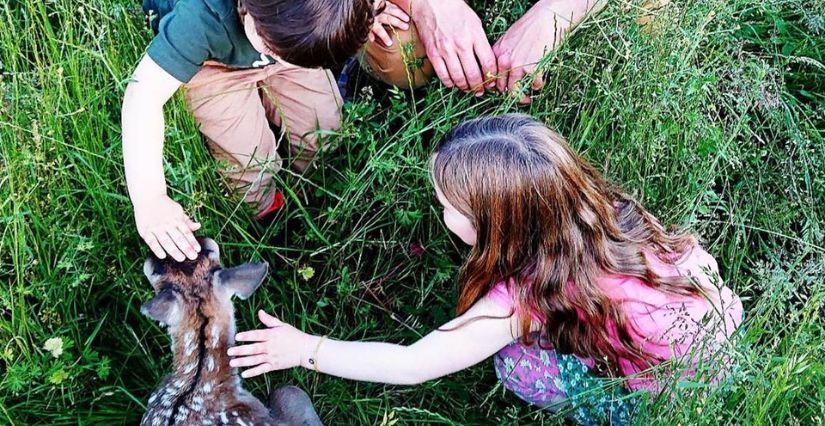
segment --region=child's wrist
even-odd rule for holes
[[[302,347],[301,366],[309,370],[320,371],[320,366],[319,353],[324,342],[326,340],[326,336],[320,336],[305,334],[306,338],[303,341]]]
[[[131,196],[131,200],[134,207],[136,209],[147,206],[149,204],[161,198],[169,197],[168,196],[165,190],[161,192],[156,192],[137,194]]]
[[[315,347],[320,340],[321,336],[319,336],[308,334],[304,334],[300,348],[300,362],[302,367],[308,369],[315,369],[314,358]]]

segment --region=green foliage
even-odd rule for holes
[[[332,138],[338,149],[321,160],[319,171],[307,178],[280,172],[287,197],[287,213],[270,226],[259,225],[241,201],[228,196],[195,125],[179,98],[167,110],[166,169],[172,195],[221,243],[227,264],[263,257],[273,265],[271,276],[254,298],[236,304],[240,329],[256,326],[255,310],[267,309],[305,330],[344,339],[377,339],[409,343],[450,318],[455,309],[455,276],[467,249],[446,233],[427,177],[426,161],[436,140],[459,121],[483,114],[523,110],[560,130],[581,153],[666,222],[692,229],[719,261],[723,280],[744,297],[746,328],[732,378],[716,387],[688,386],[643,407],[640,424],[818,424],[824,420],[825,361],[823,208],[825,204],[823,6],[795,0],[673,1],[657,12],[650,24],[637,24],[642,4],[615,2],[544,60],[548,83],[529,107],[517,107],[512,99],[495,95],[477,99],[433,84],[418,95],[392,89],[346,107],[346,124]],[[139,269],[148,252],[135,233],[121,165],[119,109],[125,83],[151,37],[137,2],[124,0],[0,2],[0,238],[0,424],[124,424],[138,421],[149,393],[170,365],[167,336],[138,312],[151,290]],[[310,391],[324,419],[332,424],[485,424],[562,423],[564,416],[538,411],[502,391],[488,363],[414,388],[349,382],[297,369],[246,382],[258,396],[277,383],[294,383]],[[530,5],[526,0],[474,1],[494,38]],[[62,353],[44,348],[50,338],[61,338]]]

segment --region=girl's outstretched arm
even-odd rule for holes
[[[339,341],[306,334],[260,310],[259,318],[268,328],[238,333],[237,341],[251,343],[229,349],[229,355],[235,357],[231,362],[232,367],[252,367],[242,372],[242,377],[250,377],[275,370],[290,368],[300,365],[306,368],[349,379],[394,384],[415,384],[440,377],[469,367],[489,357],[520,335],[517,316],[485,297],[478,302],[467,312],[409,346],[379,342],[355,342]]]

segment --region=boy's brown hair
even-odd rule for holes
[[[241,10],[249,14],[255,23],[256,29],[266,46],[286,62],[303,67],[329,67],[335,64],[340,64],[353,55],[366,43],[374,15],[372,0],[240,0]]]

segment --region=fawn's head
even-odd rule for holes
[[[193,326],[203,319],[231,321],[233,313],[231,299],[233,295],[245,300],[260,286],[267,274],[268,266],[266,262],[244,264],[226,268],[221,265],[219,248],[216,242],[207,238],[199,238],[202,250],[196,259],[179,262],[168,258],[161,259],[151,256],[144,262],[144,273],[152,285],[156,295],[141,306],[141,312],[150,318],[165,324],[172,329],[189,325]]]

